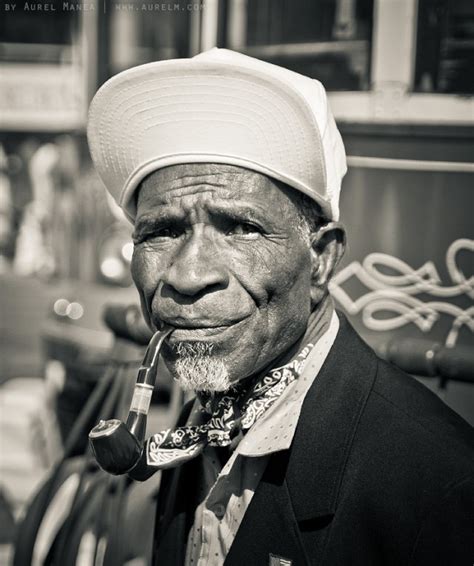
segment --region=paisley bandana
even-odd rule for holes
[[[305,361],[314,345],[310,342],[291,362],[282,367],[272,370],[250,387],[236,386],[221,394],[200,393],[199,398],[202,405],[203,416],[207,419],[204,424],[185,426],[174,429],[167,429],[149,438],[145,447],[147,465],[157,469],[173,468],[195,457],[208,445],[219,447],[229,446],[235,436],[241,432],[246,432],[275,402],[287,387],[297,379],[301,372]]]

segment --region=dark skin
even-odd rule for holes
[[[232,382],[256,373],[287,350],[304,334],[310,314],[327,293],[327,285],[344,250],[344,231],[337,223],[327,223],[308,239],[303,237],[298,227],[301,223],[292,192],[264,175],[237,167],[217,164],[187,164],[173,166],[157,171],[145,179],[138,194],[134,236],[135,248],[132,263],[132,274],[141,298],[143,312],[150,325],[156,329],[163,321],[176,328],[164,349],[165,360],[172,370],[173,352],[169,346],[179,341],[204,341],[213,344],[212,354],[225,360]]]

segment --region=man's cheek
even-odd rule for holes
[[[160,264],[157,254],[146,252],[145,250],[135,248],[131,264],[131,271],[132,277],[138,290],[147,293],[151,292],[157,285],[159,280]]]

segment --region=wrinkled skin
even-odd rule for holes
[[[173,166],[157,171],[145,179],[138,194],[134,237],[135,247],[132,264],[132,274],[140,295],[145,318],[156,329],[162,320],[176,328],[168,343],[202,341],[213,343],[212,355],[224,359],[233,382],[258,372],[296,342],[304,333],[311,310],[325,295],[328,281],[343,251],[343,236],[340,227],[330,224],[311,236],[311,241],[303,237],[298,229],[300,218],[290,190],[281,187],[266,176],[237,167],[213,164],[188,164]],[[164,348],[165,359],[172,368],[173,352],[169,345]]]

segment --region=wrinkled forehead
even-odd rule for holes
[[[267,176],[241,167],[223,164],[201,163],[192,163],[169,166],[154,172],[147,176],[140,185],[137,196],[138,215],[155,206],[165,205],[186,197],[192,197],[199,200],[212,199],[226,202],[230,205],[234,203],[246,203],[251,206],[268,208],[270,202],[275,207],[280,207],[285,205],[292,206],[293,200],[292,195],[293,191]]]

